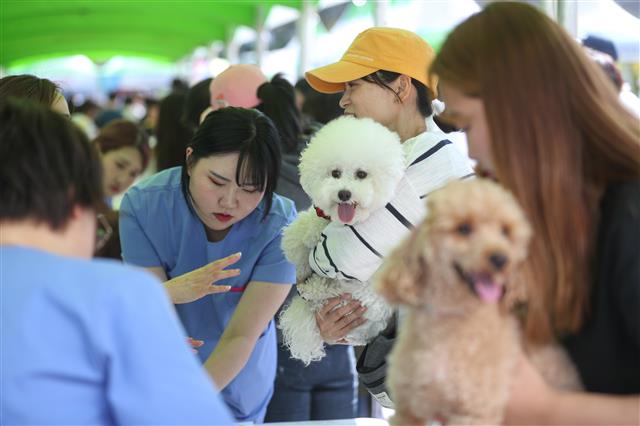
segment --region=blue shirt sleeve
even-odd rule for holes
[[[144,267],[164,267],[159,255],[149,239],[138,211],[138,204],[139,200],[136,197],[135,189],[130,189],[125,195],[120,206],[119,223],[119,230],[122,252],[122,257],[126,263]]]
[[[295,209],[292,209],[280,227],[274,238],[267,244],[260,255],[258,260],[254,267],[250,281],[260,281],[272,283],[289,284],[293,284],[296,282],[295,271],[295,266],[286,259],[281,247],[282,235],[282,230],[295,219],[296,215]]]
[[[131,282],[125,284],[130,288],[135,287],[136,291],[120,292],[112,299],[112,309],[103,310],[112,317],[101,324],[110,324],[105,334],[111,341],[107,343],[111,349],[111,358],[108,363],[107,395],[114,419],[116,424],[233,424],[233,419],[214,388],[213,384],[188,346],[184,332],[172,307],[162,287],[146,273],[130,274]]]

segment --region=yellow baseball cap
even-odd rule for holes
[[[422,83],[430,90],[435,99],[437,79],[428,75],[428,70],[436,55],[432,47],[415,33],[402,29],[383,27],[372,27],[360,33],[351,44],[346,52],[338,62],[305,72],[305,77],[309,84],[316,90],[323,93],[334,93],[344,91],[344,83],[364,77],[379,70],[391,71],[409,76]]]

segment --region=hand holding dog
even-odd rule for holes
[[[328,343],[333,344],[348,344],[344,339],[347,334],[352,330],[366,322],[366,319],[362,317],[366,311],[366,307],[362,306],[358,300],[351,300],[350,294],[344,294],[340,296],[328,299],[326,304],[316,314],[316,322],[323,340]],[[345,300],[350,300],[348,303],[340,307],[337,306]]]
[[[544,416],[545,412],[549,410],[550,404],[554,399],[554,394],[556,391],[549,387],[544,380],[541,375],[533,366],[524,354],[521,354],[514,373],[514,378],[511,384],[510,396],[505,410],[504,425],[515,424],[525,424],[535,418],[541,420]]]

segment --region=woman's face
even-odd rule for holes
[[[445,105],[444,119],[448,121],[466,133],[468,144],[469,156],[477,161],[477,166],[480,172],[487,172],[491,175],[494,175],[494,165],[491,150],[491,141],[489,129],[485,113],[484,102],[478,97],[474,97],[466,95],[456,87],[442,81],[439,86],[440,96]]]
[[[137,148],[128,146],[109,151],[102,155],[103,175],[104,190],[106,196],[111,197],[121,193],[127,189],[142,172],[142,156]]]
[[[235,223],[240,221],[253,212],[264,196],[264,191],[251,182],[241,180],[241,185],[236,184],[236,170],[239,157],[239,153],[229,153],[202,158],[189,168],[188,172],[190,177],[189,189],[196,212],[203,223],[212,231],[222,231],[228,229]],[[192,149],[187,148],[187,158],[191,155]]]
[[[344,108],[344,115],[352,115],[358,118],[370,118],[392,130],[396,129],[396,121],[399,109],[402,105],[391,91],[374,83],[362,79],[358,79],[345,83],[345,90],[343,95],[339,102],[341,108]],[[399,79],[389,84],[392,89],[396,90]]]

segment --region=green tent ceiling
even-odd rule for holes
[[[7,67],[21,62],[50,57],[83,54],[98,62],[103,61],[116,54],[140,56],[169,61],[177,60],[192,52],[195,47],[209,44],[216,40],[226,40],[234,28],[240,25],[255,27],[259,17],[265,19],[271,7],[277,4],[291,7],[300,8],[303,0],[266,1],[224,0],[177,1],[173,0],[83,0],[0,0],[0,65]]]

